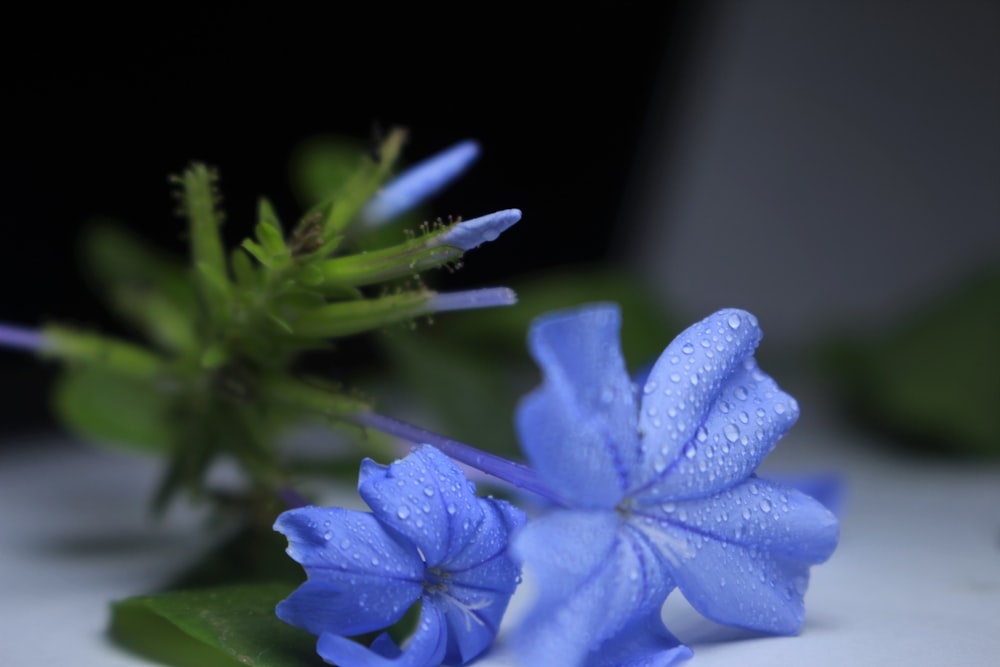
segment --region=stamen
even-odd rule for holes
[[[514,486],[536,494],[562,505],[566,504],[557,494],[543,484],[533,469],[527,466],[475,448],[471,446],[423,429],[411,424],[369,411],[356,414],[346,418],[358,425],[371,428],[416,444],[429,444],[454,460],[474,468]]]

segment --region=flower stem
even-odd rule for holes
[[[546,487],[531,468],[520,463],[492,454],[402,421],[373,412],[369,411],[355,414],[346,418],[358,425],[371,428],[417,444],[426,444],[431,445],[458,462],[463,463],[514,486],[536,494],[560,504],[565,504],[562,498]]]
[[[28,350],[41,350],[47,343],[46,338],[41,330],[0,323],[0,346]]]

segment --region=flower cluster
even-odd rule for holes
[[[277,607],[278,617],[319,636],[317,651],[328,663],[342,665],[376,665],[423,666],[467,663],[490,646],[520,576],[520,568],[507,552],[509,535],[524,524],[524,513],[504,501],[476,498],[472,484],[452,461],[432,447],[421,447],[402,460],[385,467],[366,459],[361,469],[358,491],[371,508],[372,513],[308,506],[283,513],[274,527],[289,538],[288,553],[308,571],[309,580]],[[368,649],[347,637],[393,626],[419,600],[421,609],[418,626],[404,653],[386,633],[379,635]]]
[[[545,316],[532,325],[528,346],[543,372],[543,383],[521,402],[516,421],[523,448],[534,470],[487,456],[469,456],[466,446],[422,431],[421,438],[491,474],[546,495],[555,507],[520,528],[520,514],[505,504],[467,497],[463,509],[487,502],[506,518],[479,527],[479,516],[427,510],[418,529],[410,517],[421,500],[419,486],[430,481],[428,498],[446,497],[433,479],[463,486],[438,450],[426,447],[388,468],[364,464],[360,490],[375,514],[365,520],[343,510],[301,509],[283,516],[276,527],[290,536],[290,554],[305,566],[310,580],[277,610],[281,617],[320,636],[320,655],[341,665],[378,665],[399,651],[382,637],[367,650],[341,636],[391,626],[411,601],[423,596],[421,623],[399,665],[464,664],[488,646],[517,577],[516,563],[523,561],[540,584],[536,605],[515,635],[514,648],[522,664],[600,667],[674,664],[692,655],[661,623],[661,608],[670,591],[678,587],[695,608],[714,621],[773,634],[795,634],[801,629],[809,567],[828,559],[838,542],[838,520],[817,501],[799,491],[757,478],[753,471],[798,417],[798,403],[757,367],[753,354],[762,336],[756,319],[746,311],[722,310],[686,330],[665,349],[640,391],[628,377],[618,341],[620,312],[609,304]],[[369,553],[338,547],[339,534],[352,544],[359,539],[380,559],[392,558],[392,573],[357,566]],[[461,625],[457,619],[482,618],[472,610],[481,599],[465,597],[469,589],[488,593],[489,623]],[[391,422],[369,418],[365,423],[392,431]],[[502,565],[485,566],[485,553]],[[465,634],[473,648],[459,651]],[[414,430],[396,429],[396,433],[413,438]],[[461,516],[463,529],[456,533],[456,516]],[[501,543],[510,535],[510,551]]]

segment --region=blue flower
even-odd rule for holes
[[[305,568],[309,579],[277,606],[276,613],[284,621],[318,635],[317,651],[325,661],[345,667],[360,666],[436,667],[442,663],[463,665],[482,653],[492,643],[509,600],[519,581],[520,566],[507,555],[508,535],[524,523],[524,513],[505,502],[475,497],[474,487],[452,461],[432,447],[425,446],[387,467],[365,459],[360,470],[359,493],[371,508],[371,513],[335,508],[305,507],[285,512],[278,519],[274,528],[289,538],[288,554]],[[420,602],[420,616],[417,628],[403,652],[385,632],[367,648],[347,637],[377,631],[393,626],[415,602]]]
[[[543,384],[524,399],[518,409],[517,426],[524,451],[543,482],[562,499],[563,506],[531,522],[515,539],[513,551],[530,565],[540,582],[539,600],[520,631],[519,650],[526,665],[669,665],[691,655],[665,629],[659,617],[665,597],[677,586],[698,611],[715,621],[768,633],[794,634],[801,628],[809,566],[829,558],[838,540],[838,521],[822,505],[802,493],[754,477],[755,468],[798,417],[798,404],[759,369],[752,355],[762,336],[754,316],[739,310],[722,310],[683,332],[659,357],[640,395],[628,377],[618,342],[620,315],[614,306],[596,306],[543,317],[529,331],[529,348],[544,374]]]

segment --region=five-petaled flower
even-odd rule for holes
[[[676,585],[699,612],[718,622],[776,634],[795,634],[804,620],[803,598],[811,565],[826,560],[837,545],[839,530],[835,516],[807,495],[755,477],[754,470],[798,416],[798,404],[759,369],[752,355],[762,336],[754,315],[738,310],[722,310],[683,332],[662,352],[640,394],[628,377],[618,342],[620,316],[616,306],[594,306],[540,318],[529,332],[529,346],[544,375],[544,383],[521,402],[516,421],[523,449],[542,480],[562,501],[562,506],[533,521],[515,537],[514,551],[533,571],[539,583],[538,602],[520,630],[518,646],[525,665],[670,665],[691,653],[665,630],[659,615],[665,598]]]
[[[475,497],[473,486],[458,467],[436,449],[426,445],[387,467],[365,459],[360,470],[359,493],[371,508],[371,513],[335,508],[305,507],[284,512],[274,526],[289,538],[288,554],[305,568],[309,579],[276,608],[280,619],[318,635],[317,651],[325,661],[344,666],[436,667],[442,663],[463,665],[482,653],[492,643],[510,597],[519,582],[520,566],[507,555],[509,534],[524,523],[524,513],[504,501]],[[389,628],[418,600],[421,606],[418,626],[403,652],[385,632],[367,648],[347,637]]]

